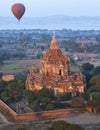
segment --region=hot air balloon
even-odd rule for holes
[[[11,10],[14,15],[18,20],[19,22],[20,20],[23,15],[25,11],[25,6],[24,5],[20,3],[17,3],[13,5],[12,6]]]

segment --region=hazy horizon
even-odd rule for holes
[[[57,15],[56,16],[38,17],[29,18],[31,17],[24,17],[19,23],[15,18],[11,17],[0,17],[0,29],[54,29],[52,30],[58,29],[62,29],[67,28],[65,29],[80,30],[100,30],[100,17],[86,17],[88,16],[84,17],[74,17],[59,15],[61,16]]]
[[[78,0],[3,0],[1,1],[0,2],[0,29],[3,28],[34,28],[62,28],[81,29],[100,29],[99,23],[100,19],[98,18],[92,18],[92,21],[88,21],[88,19],[87,17],[96,17],[100,17],[100,8],[99,3],[100,5],[100,0],[86,0],[82,1]],[[16,3],[23,3],[26,9],[25,13],[19,23],[13,14],[11,10],[12,5]],[[75,17],[69,20],[62,18],[61,17],[63,16],[70,17]],[[82,17],[86,17],[83,19],[87,19],[84,22],[84,24],[82,20],[80,21],[76,19],[80,19]],[[9,20],[1,18],[4,17],[11,17],[11,19]],[[53,16],[61,16],[60,19],[59,18]],[[45,18],[47,21],[47,23],[46,25],[45,23]],[[37,20],[32,20],[35,18],[37,18]],[[47,20],[47,16],[48,18],[49,16],[49,20]],[[32,18],[27,20],[26,20],[27,18]],[[40,21],[42,20],[40,18],[44,19],[44,20]],[[55,19],[55,24],[54,22]],[[59,22],[59,26],[58,24]],[[38,27],[37,25],[38,23]],[[47,24],[49,24],[48,26]]]

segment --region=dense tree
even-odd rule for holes
[[[50,130],[85,130],[85,129],[75,124],[71,124],[66,122],[63,120],[57,120],[59,121],[54,121],[52,124],[52,128],[51,126]]]
[[[54,109],[54,105],[50,103],[46,106],[46,108],[44,109],[49,110],[53,110]]]
[[[41,103],[45,103],[46,104],[50,102],[50,94],[48,89],[44,87],[45,88],[41,88],[43,89],[39,90],[37,94],[39,102]]]
[[[43,110],[45,110],[46,106],[50,103],[51,99],[50,93],[48,89],[44,87],[45,88],[40,89],[42,90],[36,91],[27,91],[26,94],[28,102],[31,108],[35,111],[41,110],[39,109],[41,108]]]
[[[93,72],[93,75],[97,75],[100,74],[100,66],[98,66],[96,67],[95,68]]]
[[[8,103],[19,101],[22,97],[24,89],[24,84],[23,80],[15,80],[7,82],[6,82],[4,85],[3,80],[0,84],[3,83],[2,87],[3,85],[2,89],[3,87],[3,90],[0,89],[0,92],[1,90],[0,96],[2,100]]]
[[[93,76],[89,82],[89,91],[100,91],[100,75],[95,75],[97,76]]]
[[[68,92],[64,93],[64,94],[60,96],[61,100],[66,101],[67,100],[71,100],[72,98],[71,93],[69,92]]]
[[[83,71],[92,71],[94,69],[94,65],[89,63],[85,63],[82,65]]]
[[[60,120],[59,121],[55,121],[52,123],[52,127],[53,129],[51,130],[64,130],[69,129],[70,125],[71,124],[64,122],[66,121]]]
[[[87,89],[90,87],[89,82],[93,75],[89,72],[84,72],[85,77],[86,81]]]
[[[10,100],[8,93],[5,91],[4,93],[3,91],[0,95],[0,97],[4,102],[8,103]]]
[[[84,99],[81,97],[76,97],[72,99],[71,103],[70,103],[72,107],[83,107],[84,105]]]
[[[92,77],[93,75],[94,65],[89,63],[85,63],[82,65],[83,71],[83,73],[85,76],[86,81],[87,89],[89,88],[89,81]]]
[[[92,94],[92,100],[95,100],[100,102],[100,92],[94,92],[90,93]]]
[[[75,124],[71,124],[69,128],[69,130],[86,130],[84,128],[80,127],[80,126]],[[66,130],[67,130],[67,129],[66,128]]]
[[[29,104],[32,104],[35,99],[36,99],[35,92],[31,91],[27,90],[29,91],[26,91],[26,96]]]

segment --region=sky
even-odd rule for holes
[[[11,11],[11,6],[15,3],[21,3],[25,5],[26,10],[24,16],[25,17],[40,17],[47,16],[58,15],[75,16],[100,16],[100,0],[0,0],[0,16],[13,16],[12,12]]]

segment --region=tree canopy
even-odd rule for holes
[[[51,126],[50,130],[85,130],[85,129],[75,124],[71,124],[66,122],[67,121],[61,120],[57,120],[59,121],[54,121],[52,124],[52,128]]]
[[[24,88],[25,85],[23,84],[26,83],[22,80],[18,79],[19,80],[15,80],[4,83],[2,80],[0,83],[1,86],[2,84],[2,89],[0,91],[0,97],[4,102],[9,103],[19,101],[21,99]]]
[[[84,63],[82,66],[83,70],[86,71],[92,71],[94,69],[94,65],[89,63]]]
[[[93,76],[89,82],[89,87],[90,85],[89,90],[92,91],[100,91],[100,75],[95,75],[97,76]]]
[[[99,66],[95,67],[95,68],[93,72],[94,75],[98,75],[99,74],[100,76],[100,66]]]

